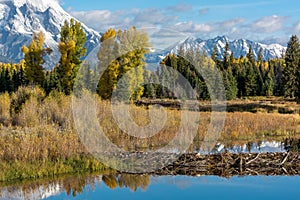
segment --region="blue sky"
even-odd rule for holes
[[[257,40],[266,40],[286,42],[292,34],[300,34],[300,0],[268,0],[262,1],[254,0],[250,1],[232,0],[217,0],[213,1],[189,0],[184,1],[166,0],[167,1],[159,0],[115,0],[111,1],[81,0],[62,0],[61,4],[67,11],[90,27],[102,32],[106,30],[110,27],[125,29],[131,26],[142,27],[155,27],[173,29],[180,32],[205,39],[214,37],[218,35],[226,35],[231,39],[245,38]]]

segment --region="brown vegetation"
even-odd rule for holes
[[[72,169],[79,170],[73,166],[80,165],[75,163],[90,157],[91,163],[88,158],[83,168],[96,169],[104,168],[92,158],[81,142],[74,125],[71,104],[72,97],[55,91],[46,97],[42,89],[37,88],[21,88],[13,94],[6,93],[0,94],[0,159],[2,163],[0,166],[0,180],[4,180],[17,178],[40,177],[33,174],[39,173],[39,167],[31,167],[37,164],[44,166],[41,176],[47,176],[46,169],[50,167],[55,174],[72,172]],[[290,137],[299,134],[298,126],[300,119],[298,115],[294,114],[263,113],[235,112],[226,114],[226,122],[220,137],[218,141],[224,141],[228,143],[235,143],[241,141],[249,141],[261,140],[271,137]],[[150,138],[140,139],[134,137],[127,134],[118,127],[112,116],[110,103],[106,101],[101,101],[99,97],[95,96],[99,123],[110,141],[122,148],[129,151],[143,151],[146,149],[157,149],[167,144],[175,135],[180,125],[181,115],[181,111],[174,109],[166,109],[167,117],[167,121],[165,127],[158,133]],[[210,122],[210,112],[200,112],[188,111],[191,117],[200,115],[200,121],[197,135],[194,140],[191,150],[201,147],[201,142],[206,134],[208,125]],[[136,123],[142,126],[149,124],[150,120],[147,107],[130,105],[131,116]],[[13,170],[19,170],[23,173],[14,173],[11,166],[18,166]],[[183,126],[188,138],[190,128]],[[22,163],[28,163],[28,169],[22,168]],[[62,165],[64,169],[58,170],[54,168]],[[68,169],[68,163],[73,163],[71,168]],[[50,162],[51,166],[46,164]]]

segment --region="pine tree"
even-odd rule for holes
[[[229,60],[229,66],[230,68],[233,63],[235,59],[234,54],[235,53],[231,52]]]
[[[284,96],[287,97],[293,98],[297,95],[298,98],[299,96],[299,91],[298,89],[300,81],[298,80],[300,79],[299,74],[299,69],[300,49],[299,40],[297,36],[293,35],[290,39],[288,43],[285,58],[285,63],[286,65],[283,72],[283,88]]]
[[[266,79],[265,77],[264,90],[264,94],[269,97],[270,96],[272,96],[274,91],[274,79],[272,73],[272,71],[269,71],[267,74]]]
[[[284,94],[283,90],[283,86],[282,81],[283,83],[283,73],[285,62],[283,59],[280,59],[276,58],[278,59],[269,60],[269,67],[271,71],[272,69],[274,76],[274,95],[279,96],[280,96]]]
[[[250,45],[249,50],[246,56],[251,64],[253,65],[251,66],[255,66],[255,58],[253,52],[252,45],[251,47]]]
[[[44,81],[45,77],[43,63],[44,65],[44,55],[49,54],[53,51],[49,48],[43,48],[44,43],[45,39],[43,32],[38,32],[40,33],[35,33],[33,34],[33,38],[31,42],[28,46],[23,46],[22,49],[23,54],[24,52],[25,68],[25,75],[28,80],[31,84],[42,85]]]
[[[248,96],[252,96],[256,95],[256,90],[257,86],[256,77],[255,71],[253,66],[250,64],[248,67],[245,79],[245,95]]]
[[[218,62],[218,59],[219,55],[217,45],[215,44],[212,50],[211,56],[212,60],[216,63]]]
[[[259,60],[257,60],[260,65],[263,63],[264,59],[262,58],[264,58],[263,54],[263,50],[261,47],[259,50],[258,59]]]
[[[151,79],[152,74],[151,71],[147,70],[145,70],[144,74],[145,81],[147,84],[145,86],[144,90],[143,97],[149,98],[153,98],[155,95],[155,91],[154,84],[150,82],[154,80]]]
[[[229,47],[229,43],[227,41],[224,49],[223,60],[223,69],[226,70],[228,69],[229,65],[229,51],[230,51]]]
[[[226,93],[226,99],[229,100],[235,99],[237,96],[238,90],[237,86],[237,82],[235,78],[232,74],[232,72],[230,68],[229,69],[229,70],[223,72],[223,82],[225,87]]]
[[[257,85],[256,91],[256,95],[264,95],[264,91],[263,90],[265,86],[264,85],[264,78],[259,69],[255,66],[254,70],[255,68],[256,80],[256,87]]]

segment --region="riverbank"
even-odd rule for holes
[[[83,174],[97,172],[105,172],[111,170],[106,166],[104,165],[96,159],[91,156],[83,156],[79,157],[74,157],[66,159],[58,159],[54,161],[48,160],[43,161],[39,160],[29,162],[17,161],[0,161],[0,182],[12,182],[26,180],[34,180],[46,178],[51,178],[68,174],[72,175],[77,174]]]

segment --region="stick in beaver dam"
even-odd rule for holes
[[[300,175],[300,153],[296,152],[280,153],[238,153],[240,154],[226,152],[228,153],[219,154],[201,155],[195,153],[182,155],[178,160],[172,164],[160,169],[152,173],[159,175],[190,175],[194,176],[205,175],[217,175],[227,177],[238,175],[238,176],[251,175]]]

